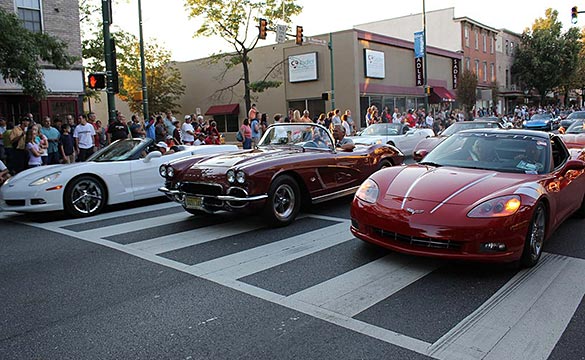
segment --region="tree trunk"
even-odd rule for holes
[[[246,109],[245,117],[247,117],[249,112],[251,108],[251,95],[249,86],[250,82],[250,78],[248,64],[248,53],[245,48],[242,53],[242,62],[244,73],[244,86],[245,90],[244,97],[245,101]]]

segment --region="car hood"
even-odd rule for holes
[[[273,148],[265,148],[209,157],[193,165],[191,169],[202,168],[229,168],[236,167],[240,168],[254,165],[260,162],[274,161],[286,158],[289,159],[292,157],[305,156],[302,148],[298,146],[292,147]]]
[[[528,120],[526,123],[526,125],[534,125],[545,124],[553,120],[554,119],[536,119],[532,120]]]
[[[433,167],[421,165],[411,165],[402,168],[380,188],[380,192],[385,194],[385,198],[400,201],[421,200],[435,205],[441,203],[460,205],[467,205],[472,204],[481,199],[495,197],[500,193],[509,193],[514,191],[524,183],[528,182],[525,174],[511,174],[492,171],[446,167]],[[384,181],[384,177],[377,173],[376,175]]]
[[[84,171],[88,167],[95,163],[89,162],[79,162],[81,163],[76,163],[64,165],[50,165],[32,168],[21,172],[12,177],[11,182],[14,183],[18,181],[29,181],[31,182],[48,175],[58,172],[79,173]]]

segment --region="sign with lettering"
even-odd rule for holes
[[[365,76],[370,78],[385,79],[385,61],[384,52],[368,49],[364,49],[365,67]]]
[[[423,63],[423,59],[424,58],[420,57],[419,58],[415,58],[415,68],[416,82],[416,86],[423,86],[424,84],[424,74]]]
[[[309,81],[313,81],[318,79],[317,54],[316,52],[294,55],[288,56],[289,82],[293,83],[298,82]]]
[[[453,89],[457,89],[459,72],[460,72],[460,59],[454,59],[456,58],[452,59],[452,73],[453,85]]]

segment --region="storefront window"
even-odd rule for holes
[[[57,119],[64,120],[68,114],[76,118],[76,110],[77,102],[72,100],[73,101],[50,101],[50,113],[49,115],[53,121]]]
[[[395,98],[395,107],[399,107],[398,108],[401,113],[407,111],[406,106],[406,99],[404,98]]]
[[[416,109],[416,103],[415,98],[406,98],[406,106],[407,110],[410,109]]]
[[[215,115],[213,118],[217,124],[217,128],[220,133],[225,132],[238,132],[239,128],[238,116],[230,114],[231,115]]]

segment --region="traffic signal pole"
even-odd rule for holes
[[[149,121],[148,98],[147,85],[145,63],[144,47],[142,25],[142,21],[141,0],[138,0],[139,22],[139,30],[140,52],[141,71],[142,91],[143,118],[145,122]]]
[[[113,78],[114,72],[112,54],[112,44],[110,30],[110,26],[112,22],[112,15],[111,0],[102,0],[103,27],[104,47],[104,52],[106,67],[107,82],[106,91],[107,95],[108,115],[109,123],[116,121],[116,115],[115,102]]]

